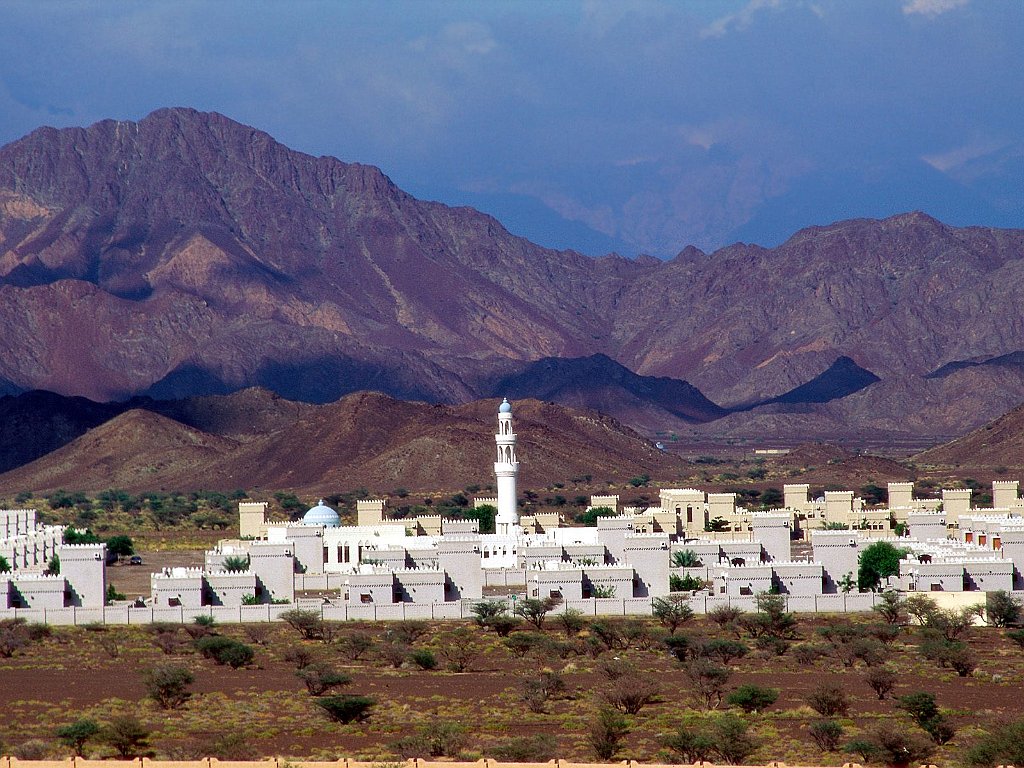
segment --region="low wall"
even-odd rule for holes
[[[431,620],[458,620],[475,618],[471,608],[477,601],[465,600],[440,603],[323,604],[317,600],[308,606],[278,604],[234,607],[206,606],[194,609],[132,608],[117,606],[102,608],[18,609],[0,610],[0,619],[25,618],[28,622],[58,625],[81,625],[97,623],[112,625],[134,625],[155,622],[191,623],[196,615],[212,616],[220,624],[278,622],[282,613],[295,608],[319,610],[323,619],[330,621],[395,621],[416,619]],[[879,593],[851,593],[787,597],[788,610],[798,613],[824,614],[869,612],[880,599]],[[552,610],[554,614],[576,609],[586,616],[651,616],[652,598],[592,598],[563,601]],[[720,606],[734,606],[748,612],[756,611],[755,597],[699,594],[688,598],[688,603],[696,615],[704,614]],[[922,593],[935,599],[940,607],[959,607],[985,602],[985,592],[949,593]],[[1024,593],[1016,591],[1010,594],[1020,599]],[[11,768],[1,763],[0,768]]]
[[[679,765],[652,764],[628,760],[615,763],[576,763],[558,759],[543,763],[501,762],[489,759],[483,759],[473,762],[437,762],[415,759],[396,761],[362,762],[345,759],[335,761],[310,761],[276,758],[259,761],[221,761],[215,758],[207,758],[189,761],[165,761],[143,758],[128,760],[88,760],[81,758],[70,758],[63,760],[30,761],[9,757],[0,757],[0,768],[679,768]],[[818,768],[810,766],[788,766],[780,762],[773,762],[765,766],[732,766],[728,768]],[[700,768],[720,768],[712,763],[695,763]],[[842,768],[862,768],[857,763],[845,763]],[[926,765],[919,768],[937,768],[932,765]]]

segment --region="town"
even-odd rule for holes
[[[518,462],[511,404],[505,399],[497,415],[495,472],[497,496],[473,499],[476,509],[493,511],[494,533],[481,533],[480,519],[448,519],[439,515],[389,519],[384,498],[358,501],[356,526],[341,525],[338,513],[321,502],[295,522],[269,522],[266,502],[239,503],[239,538],[219,541],[200,568],[169,567],[151,575],[151,596],[108,604],[105,544],[66,543],[65,527],[38,524],[35,509],[0,510],[0,555],[10,568],[0,575],[0,615],[53,624],[186,622],[203,612],[225,622],[270,621],[296,606],[320,610],[325,619],[466,619],[481,600],[544,600],[561,610],[578,610],[589,615],[650,615],[655,598],[682,594],[694,612],[705,613],[724,603],[750,610],[761,593],[783,594],[791,612],[870,611],[883,589],[928,593],[950,604],[984,603],[984,593],[1024,590],[1024,504],[1017,481],[993,481],[991,508],[973,508],[969,489],[943,489],[940,499],[914,499],[911,482],[889,482],[887,508],[870,508],[851,491],[829,491],[812,500],[807,484],[785,485],[783,509],[755,512],[737,505],[736,494],[662,488],[658,507],[640,508],[620,505],[617,495],[592,496],[590,507],[596,526],[566,526],[556,512],[520,515],[517,500]],[[899,551],[898,571],[872,584],[858,584],[860,555],[882,541]]]

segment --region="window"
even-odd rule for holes
[[[555,599],[562,599],[562,593],[560,589],[553,589],[549,591],[549,597]]]
[[[752,587],[748,586],[741,586],[739,592],[740,596],[753,596],[753,591]]]
[[[361,603],[373,603],[372,593],[361,593],[360,598]]]

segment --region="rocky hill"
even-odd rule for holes
[[[0,476],[0,493],[11,494],[24,490],[45,492],[63,488],[95,491],[116,486],[130,491],[171,490],[295,489],[320,494],[362,487],[384,492],[400,486],[413,490],[459,489],[470,483],[487,484],[493,480],[494,423],[498,400],[487,400],[452,406],[401,401],[375,393],[356,393],[329,405],[290,404],[267,392],[248,392],[179,404],[172,409],[192,425],[141,407],[125,411],[55,451]],[[527,400],[514,405],[523,485],[538,488],[591,473],[594,478],[624,480],[642,473],[666,479],[678,477],[687,465],[682,459],[664,453],[634,432],[603,414]],[[225,419],[225,413],[251,413],[253,429],[243,428],[241,419]]]
[[[739,243],[709,255],[688,247],[668,263],[547,250],[513,236],[488,215],[411,198],[376,168],[294,152],[261,132],[212,113],[165,108],[137,122],[104,121],[84,129],[40,129],[0,150],[0,394],[39,389],[105,400],[142,395],[171,398],[225,393],[260,385],[291,399],[323,403],[357,390],[376,390],[401,398],[454,404],[493,394],[500,383],[515,383],[517,393],[600,407],[642,427],[701,424],[731,408],[748,409],[697,428],[722,434],[763,431],[775,424],[811,434],[838,431],[949,434],[972,428],[1024,401],[1024,304],[1024,231],[950,227],[919,213],[805,229],[774,250]],[[540,359],[588,358],[565,387],[544,378],[565,376]],[[646,380],[639,382],[605,363],[595,369],[593,355],[603,355]]]
[[[945,467],[1024,468],[1024,405],[1007,413],[995,420],[957,439],[915,455],[912,460],[921,465],[932,465]]]

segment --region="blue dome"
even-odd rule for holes
[[[309,509],[303,517],[302,523],[312,525],[322,525],[330,527],[337,527],[340,523],[340,518],[337,512],[324,504],[322,498],[316,506]]]
[[[499,407],[499,413],[511,413],[512,409],[511,405],[505,397],[502,403]]]

